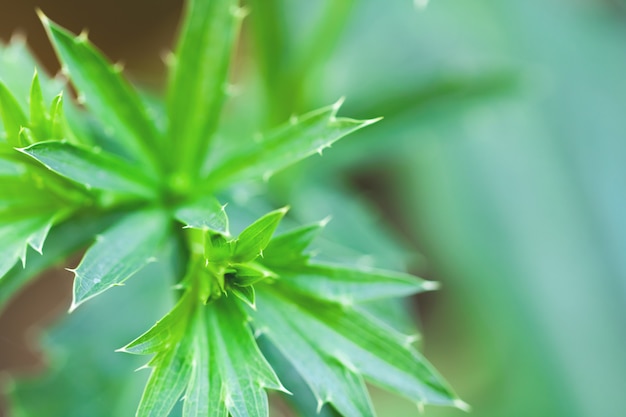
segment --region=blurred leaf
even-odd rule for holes
[[[217,199],[212,196],[202,196],[193,202],[184,204],[177,208],[175,212],[176,219],[180,221],[187,227],[205,230],[210,230],[223,233],[228,233],[228,218],[224,209]]]
[[[172,141],[174,166],[184,170],[195,176],[202,165],[211,139],[217,127],[226,93],[228,69],[234,44],[240,23],[243,17],[243,11],[239,9],[237,0],[224,0],[204,1],[192,0],[187,5],[185,22],[182,29],[172,69],[167,101],[167,111],[170,121],[169,138],[177,138]]]

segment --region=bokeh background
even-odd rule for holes
[[[382,122],[338,143],[323,155],[275,178],[269,186],[270,203],[290,202],[296,217],[304,221],[334,215],[327,233],[359,251],[345,254],[381,266],[407,265],[416,274],[442,282],[443,290],[418,297],[409,308],[421,322],[424,353],[453,385],[477,417],[617,417],[626,415],[626,28],[625,0],[433,0],[428,6],[407,0],[267,0],[265,4],[278,5],[282,13],[254,18],[256,0],[251,2],[252,15],[246,23],[234,73],[240,92],[231,107],[233,132],[260,121],[269,126],[293,114],[347,98],[341,114],[357,118],[386,117]],[[128,308],[122,293],[56,324],[48,334],[50,323],[64,317],[71,280],[59,274],[47,276],[20,296],[0,317],[0,366],[6,371],[43,375],[16,393],[39,393],[40,417],[71,403],[87,406],[74,414],[92,417],[85,400],[106,402],[107,395],[136,403],[137,392],[120,385],[111,352],[147,327],[161,312],[142,314]],[[0,35],[5,42],[19,30],[49,71],[56,72],[57,64],[33,10],[38,5],[52,19],[76,32],[89,27],[90,39],[114,61],[122,60],[132,78],[155,92],[162,85],[164,69],[160,56],[172,46],[182,2],[170,0],[90,1],[66,0],[0,0]],[[409,401],[372,389],[379,417],[410,417],[419,413]],[[84,388],[84,397],[65,398],[62,393],[42,387],[60,377],[62,368],[75,371],[77,392]],[[259,58],[258,32],[263,25],[279,28],[275,47]],[[105,326],[113,320],[137,325],[110,340]],[[463,417],[462,411],[427,407],[424,416]],[[91,386],[109,387],[95,400],[87,390]],[[103,316],[107,304],[114,299],[118,316]],[[43,357],[38,353],[43,345],[50,349]],[[146,377],[131,375],[127,384]],[[64,350],[63,343],[73,343],[74,350]],[[106,407],[103,416],[118,415]]]

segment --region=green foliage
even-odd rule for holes
[[[34,72],[27,101],[14,94],[9,81],[0,84],[0,104],[4,133],[0,143],[0,179],[3,191],[0,197],[0,304],[5,301],[38,272],[91,242],[76,269],[71,311],[113,287],[123,285],[149,264],[159,261],[167,246],[181,246],[178,261],[184,264],[172,281],[177,302],[153,327],[120,350],[132,354],[153,355],[147,366],[152,370],[136,413],[137,417],[167,417],[183,397],[182,416],[266,417],[270,414],[266,390],[287,392],[274,369],[294,368],[311,392],[319,410],[326,404],[345,417],[373,417],[365,380],[419,403],[464,407],[461,401],[414,347],[415,336],[399,333],[369,304],[437,288],[434,284],[404,273],[319,261],[307,250],[327,220],[274,235],[287,213],[287,208],[276,209],[254,220],[235,237],[230,234],[228,216],[222,201],[231,187],[263,179],[329,147],[339,139],[377,121],[337,117],[341,102],[294,117],[282,125],[240,142],[242,146],[220,147],[219,134],[235,40],[244,14],[235,0],[190,0],[178,47],[171,58],[170,79],[162,121],[125,77],[89,41],[85,32],[76,37],[39,14],[77,96],[77,103],[63,100],[63,90],[50,100],[47,91],[57,85]],[[267,359],[256,341],[260,335],[284,357],[281,363]],[[44,254],[32,264],[26,260],[28,247]],[[81,118],[93,119],[95,127],[86,130]],[[312,57],[324,55],[322,47]]]

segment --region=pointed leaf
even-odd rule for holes
[[[235,251],[233,259],[237,262],[247,262],[253,260],[263,251],[270,241],[272,236],[278,225],[288,210],[289,208],[285,207],[269,213],[260,218],[241,232],[239,236],[235,247]]]
[[[209,1],[193,0],[187,3],[186,18],[177,49],[168,93],[169,137],[176,138],[175,147],[178,167],[186,167],[191,174],[196,174],[202,165],[210,139],[217,127],[227,87],[227,75],[232,51],[239,25],[243,17],[243,13],[238,7],[238,0],[215,0]]]
[[[166,214],[158,210],[141,211],[128,215],[117,224],[109,229],[99,236],[95,244],[91,246],[74,272],[75,274],[73,300],[70,312],[82,303],[114,286],[121,284],[154,259],[159,252],[162,244],[169,231],[169,222]]]
[[[72,82],[78,91],[79,97],[102,124],[104,129],[111,132],[111,136],[131,159],[146,162],[149,167],[155,168],[158,164],[155,160],[154,145],[158,137],[158,133],[148,115],[137,93],[121,75],[119,71],[106,60],[103,55],[92,46],[84,34],[76,37],[50,21],[40,11],[40,17],[49,37],[57,52],[63,69],[68,72]]]
[[[31,85],[29,105],[30,105],[30,129],[34,132],[35,136],[38,140],[47,140],[51,139],[49,129],[49,117],[43,95],[43,93],[39,79],[38,73],[35,71]]]
[[[97,149],[89,149],[73,145],[65,141],[48,141],[34,144],[20,150],[24,153],[39,161],[51,170],[88,188],[100,189],[140,195],[148,197],[153,197],[155,193],[155,187],[152,180],[144,175],[141,171],[114,156],[103,151],[97,152]]]
[[[185,293],[171,311],[167,314],[145,333],[118,351],[127,353],[144,355],[157,353],[166,350],[169,346],[178,342],[181,338],[188,322],[191,309],[193,305],[190,301],[189,293]]]
[[[27,118],[15,97],[13,95],[4,83],[0,82],[0,114],[4,127],[7,142],[13,147],[20,147],[19,134],[22,127],[28,124]],[[2,140],[2,135],[0,135],[0,140]]]
[[[269,179],[274,173],[316,153],[320,153],[335,142],[345,136],[377,121],[378,119],[362,121],[336,117],[341,101],[332,106],[308,113],[271,132],[262,140],[247,147],[228,157],[223,158],[203,182],[207,187],[213,189],[223,188],[233,183],[258,178]]]
[[[402,335],[365,313],[337,303],[325,302],[291,290],[278,282],[274,285],[259,287],[257,293],[257,311],[252,314],[254,321],[264,330],[277,325],[276,321],[264,316],[268,311],[272,311],[272,317],[281,317],[293,327],[306,330],[309,342],[314,344],[316,350],[336,359],[346,367],[359,373],[376,384],[419,403],[463,407],[464,405],[431,366],[411,345],[412,337]]]
[[[430,281],[426,281],[405,273],[373,269],[359,269],[351,267],[330,264],[314,263],[306,265],[297,265],[292,268],[287,266],[282,269],[276,268],[274,269],[280,276],[283,283],[313,297],[349,304],[385,298],[406,296],[425,291],[438,289],[438,283]]]
[[[32,244],[36,249],[40,249],[55,216],[51,214],[42,213],[37,215],[20,219],[15,221],[5,221],[9,219],[4,219],[0,225],[0,257],[0,281],[16,263],[18,259],[22,259],[22,264],[25,264],[27,245]]]
[[[298,228],[274,237],[263,251],[263,264],[270,266],[286,266],[306,263],[310,257],[303,253],[327,222],[325,219],[324,221]]]
[[[210,380],[211,368],[217,364],[210,358],[215,356],[215,352],[210,352],[210,348],[203,313],[196,321],[193,329],[194,337],[194,355],[190,379],[185,396],[183,408],[183,417],[205,417],[212,416],[227,417],[227,412],[224,402],[214,400],[221,398],[221,386],[220,381]]]
[[[264,279],[278,277],[275,273],[259,264],[250,262],[243,264],[230,264],[229,269],[235,270],[233,271],[231,279],[232,284],[241,287],[245,287],[250,286]]]
[[[234,417],[268,417],[268,403],[265,388],[280,390],[284,389],[271,367],[262,355],[248,326],[247,318],[232,299],[222,298],[206,308],[207,326],[209,336],[210,350],[218,356],[210,363],[217,365],[210,369],[211,373],[219,372],[222,388],[222,395],[219,401],[224,401],[229,412]]]
[[[334,351],[327,352],[319,347],[314,339],[320,335],[311,332],[306,327],[283,316],[287,313],[274,306],[266,306],[270,302],[261,302],[260,308],[253,316],[253,325],[262,331],[272,342],[306,382],[312,391],[317,401],[318,410],[326,403],[332,404],[340,413],[344,417],[373,417],[374,415],[367,391],[361,378],[340,364],[337,359],[333,357]],[[264,300],[268,297],[261,294]]]
[[[228,218],[224,209],[217,199],[211,196],[204,196],[190,203],[184,204],[177,209],[174,216],[188,227],[206,230],[210,230],[228,234]]]
[[[193,349],[192,338],[186,337],[172,347],[161,354],[156,356],[151,362],[153,369],[140,402],[136,415],[136,417],[167,417],[175,405],[187,386],[192,367]]]
[[[230,291],[238,298],[249,306],[254,309],[256,308],[255,301],[255,291],[253,286],[244,286],[246,287],[233,286]]]
[[[76,216],[70,220],[54,227],[50,232],[41,254],[28,253],[28,261],[25,268],[20,265],[14,266],[0,281],[0,311],[13,296],[36,275],[72,254],[88,243],[94,235],[111,223],[111,215],[97,218],[91,217],[87,218]]]

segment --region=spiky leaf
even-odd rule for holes
[[[335,117],[341,104],[341,100],[334,105],[308,113],[298,118],[294,118],[287,124],[269,133],[261,140],[251,144],[244,149],[240,149],[220,162],[204,181],[205,186],[215,190],[239,181],[260,178],[269,179],[274,173],[316,153],[320,153],[335,142],[345,136],[377,121],[379,119],[362,121]]]
[[[142,172],[115,156],[102,151],[75,146],[65,141],[48,141],[35,144],[20,150],[43,164],[51,170],[88,188],[114,191],[139,195],[149,197],[153,197],[155,193],[153,180]]]
[[[104,129],[111,132],[111,136],[124,151],[125,155],[131,159],[145,162],[147,167],[154,169],[159,165],[155,160],[155,144],[159,136],[157,131],[136,91],[121,75],[119,70],[108,62],[102,54],[91,45],[84,33],[76,37],[52,22],[40,12],[40,18],[56,50],[63,67],[68,73],[79,94],[79,97],[102,124]]]
[[[120,285],[148,263],[153,261],[159,252],[162,244],[169,231],[169,221],[166,214],[159,210],[144,210],[128,215],[114,226],[99,235],[97,241],[89,249],[78,266],[74,271],[75,275],[73,296],[72,311],[85,301],[116,285]]]

